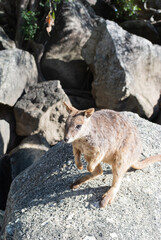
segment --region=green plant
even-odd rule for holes
[[[24,35],[24,40],[31,40],[35,38],[36,33],[39,28],[41,29],[42,25],[41,24],[43,19],[44,21],[44,23],[48,24],[48,27],[50,24],[50,29],[54,23],[55,17],[55,13],[57,9],[58,4],[60,4],[60,3],[65,0],[41,0],[39,3],[39,6],[33,11],[28,11],[26,10],[22,11],[22,15],[21,16],[23,20],[22,30]],[[43,15],[46,14],[46,22]],[[66,0],[64,1],[68,2],[68,0]],[[50,30],[51,32],[51,28]]]
[[[124,20],[131,19],[131,18],[136,19],[138,15],[138,13],[142,10],[138,5],[138,1],[136,0],[125,0],[119,1],[121,0],[115,0],[114,3],[115,1],[115,6],[116,6],[115,10],[116,14],[116,19]],[[145,2],[145,0],[141,0],[140,2]]]
[[[22,17],[24,21],[24,23],[22,27],[23,32],[24,36],[24,40],[29,40],[33,39],[35,35],[37,30],[39,27],[37,23],[38,19],[39,12],[30,11],[26,11],[26,10],[22,12]]]

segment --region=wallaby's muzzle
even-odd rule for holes
[[[69,140],[69,138],[65,136],[64,139],[65,142],[68,142]]]

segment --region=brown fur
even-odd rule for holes
[[[93,108],[88,110],[80,111],[71,106],[65,104],[68,111],[70,113],[65,126],[65,135],[64,140],[68,143],[72,142],[74,156],[76,165],[79,170],[83,169],[83,167],[80,159],[81,153],[84,154],[84,157],[87,162],[87,169],[90,173],[90,174],[76,181],[72,186],[73,189],[78,188],[81,184],[86,182],[94,178],[99,175],[103,174],[102,168],[100,164],[102,162],[112,165],[113,180],[112,185],[108,192],[103,195],[100,205],[104,207],[108,204],[112,203],[120,187],[121,181],[124,175],[129,168],[132,167],[136,169],[141,169],[153,162],[160,161],[161,159],[161,155],[159,155],[145,159],[144,161],[139,162],[141,151],[141,144],[138,132],[135,126],[120,114],[117,112],[110,110],[102,110],[95,112]]]

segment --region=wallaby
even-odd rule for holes
[[[78,188],[82,184],[89,180],[94,179],[96,176],[104,174],[102,168],[100,164],[102,162],[112,165],[112,169],[113,177],[112,186],[103,196],[100,205],[102,207],[106,207],[107,204],[111,204],[115,197],[120,187],[121,181],[123,177],[127,170],[131,167],[135,169],[141,169],[156,161],[161,161],[161,155],[157,155],[152,157],[147,158],[143,161],[139,161],[141,152],[141,143],[137,129],[133,124],[119,113],[115,111],[111,110],[100,110],[95,112],[93,108],[85,110],[78,110],[72,106],[70,106],[64,103],[69,114],[65,126],[65,130],[64,141],[68,143],[72,143],[76,167],[82,171],[83,167],[80,158],[82,152],[87,163],[87,169],[90,173],[75,182],[72,186],[73,189]]]

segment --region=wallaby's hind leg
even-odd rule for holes
[[[98,164],[93,172],[85,176],[80,179],[79,179],[74,183],[72,184],[71,188],[74,189],[78,188],[80,185],[84,183],[97,177],[98,176],[103,174],[103,172],[102,168],[100,164]]]
[[[111,204],[113,201],[120,187],[121,181],[123,176],[118,176],[115,174],[113,174],[113,179],[112,186],[102,197],[102,199],[100,205],[101,207],[105,207],[108,205],[106,204]]]
[[[115,160],[112,166],[113,177],[112,186],[102,197],[102,199],[100,203],[100,207],[106,207],[107,205],[112,203],[120,187],[121,182],[124,175],[128,169],[129,167],[126,166],[124,159],[122,159],[123,155],[121,158],[116,157],[116,162]]]

